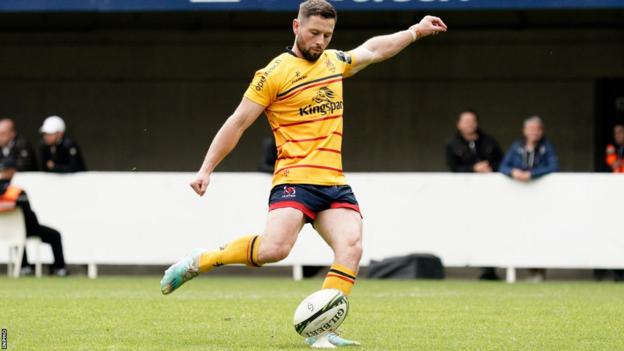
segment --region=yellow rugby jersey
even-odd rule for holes
[[[347,183],[343,173],[341,152],[342,144],[344,107],[342,89],[342,79],[348,76],[354,60],[351,54],[335,50],[325,50],[316,62],[311,62],[287,52],[275,58],[264,68],[258,71],[244,95],[249,99],[265,107],[265,113],[274,134],[278,153],[272,185],[287,184],[343,185]]]

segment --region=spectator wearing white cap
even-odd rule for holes
[[[85,171],[86,168],[78,145],[65,135],[66,126],[62,118],[58,116],[51,116],[45,119],[40,131],[42,135],[43,142],[40,147],[41,170],[46,172],[67,173]]]

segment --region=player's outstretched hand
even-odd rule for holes
[[[442,32],[447,32],[447,27],[445,23],[438,17],[428,15],[423,18],[419,23],[412,26],[417,32],[419,37],[424,37],[432,35],[436,35]]]
[[[205,193],[210,182],[210,174],[202,173],[204,172],[198,172],[195,179],[190,184],[191,187],[198,195],[203,196]]]

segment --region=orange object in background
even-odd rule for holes
[[[607,146],[606,151],[606,158],[605,160],[607,165],[612,169],[614,173],[624,173],[624,159],[618,158],[617,152],[616,151],[616,147],[611,144]],[[614,167],[618,162],[619,160],[619,165],[618,167]]]
[[[15,210],[17,203],[17,201],[22,191],[23,190],[19,188],[14,186],[9,186],[5,193],[0,195],[0,212],[3,212]]]

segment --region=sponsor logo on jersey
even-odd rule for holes
[[[271,72],[277,68],[277,67],[281,62],[282,61],[278,59],[264,72],[263,73],[258,82],[256,83],[255,88],[258,91],[262,91],[266,83],[268,75],[270,75]]]
[[[307,78],[307,75],[301,75],[301,74],[298,70],[295,74],[295,78],[292,80],[291,84],[294,84]]]
[[[304,116],[314,114],[319,114],[322,116],[330,115],[339,110],[343,110],[343,101],[333,101],[335,98],[335,93],[330,89],[326,87],[321,87],[317,92],[317,94],[311,100],[317,104],[314,105],[310,104],[299,109],[300,116]]]
[[[255,87],[256,90],[258,91],[262,91],[266,82],[266,74],[263,74],[260,78]]]

